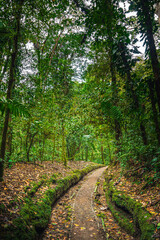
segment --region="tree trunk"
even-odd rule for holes
[[[126,89],[130,90],[134,104],[135,109],[139,112],[140,108],[139,101],[136,93],[134,89],[133,88],[133,83],[131,75],[131,68],[127,60],[125,52],[125,47],[123,43],[121,41],[119,44],[119,48],[121,52],[122,59],[125,67],[125,71],[127,76],[127,81],[125,85],[126,85]],[[144,145],[148,145],[147,135],[145,127],[142,121],[139,118],[140,124],[140,129],[141,135]]]
[[[43,141],[39,140],[39,148],[40,146],[39,155],[40,156],[39,159],[41,163],[42,161],[42,147],[41,142]]]
[[[118,120],[116,120],[114,121],[115,125],[115,137],[118,150],[117,148],[118,152],[120,150],[121,142],[120,144],[121,134],[122,136],[121,128],[120,124]]]
[[[156,102],[154,94],[154,84],[151,78],[148,83],[150,92],[151,106],[152,104],[153,119],[155,124],[155,128],[158,142],[159,146],[160,144],[160,131],[158,119],[158,115],[156,107]]]
[[[55,155],[55,146],[56,140],[55,133],[55,129],[54,131],[53,140],[53,144],[52,157],[52,163],[53,163]]]
[[[62,121],[62,160],[64,164],[64,166],[67,166],[67,161],[65,151],[65,138],[64,129],[64,125]]]
[[[104,152],[103,145],[101,145],[101,154],[102,164],[105,164],[104,157]]]
[[[94,154],[92,149],[91,158],[92,163],[94,160]]]
[[[150,10],[148,4],[148,0],[141,0],[141,5],[144,17],[143,19],[144,19],[145,28],[148,42],[150,54],[150,58],[151,60],[152,66],[155,82],[155,86],[157,97],[157,99],[159,111],[160,113],[160,70],[158,58],[156,50],[155,43],[154,39],[153,32],[152,20],[150,14],[149,15]]]
[[[108,144],[109,154],[110,164],[112,162],[111,151],[109,143]]]
[[[30,161],[29,157],[31,146],[32,148],[34,138],[38,132],[39,131],[36,132],[32,135],[31,140],[29,146],[27,150],[27,161],[29,162]]]
[[[44,134],[43,143],[42,147],[43,145],[42,149],[42,153],[41,164],[43,162],[44,156],[44,149],[46,136]]]
[[[88,146],[86,146],[85,149],[85,161],[88,161]]]
[[[118,94],[117,85],[117,81],[114,68],[112,59],[112,55],[110,53],[110,70],[112,78],[112,94],[115,107],[116,106],[118,105]],[[114,120],[115,128],[115,136],[117,148],[117,150],[118,152],[121,144],[120,141],[122,134],[120,123],[117,119]]]
[[[13,131],[12,126],[10,126],[8,131],[7,138],[7,142],[6,140],[7,144],[6,142],[7,148],[6,146],[8,154],[7,157],[7,162],[9,160],[12,153],[12,138],[13,134],[12,133]],[[11,118],[9,118],[9,125],[11,125]]]
[[[14,16],[16,24],[16,32],[13,38],[13,48],[11,56],[11,62],[9,74],[8,88],[7,91],[7,100],[10,100],[12,97],[12,93],[13,87],[15,83],[15,79],[16,73],[15,74],[16,65],[16,61],[18,53],[18,44],[20,32],[20,22],[22,10],[22,6],[24,2],[24,0],[21,0],[19,5],[15,6],[16,10],[15,16]],[[10,112],[9,108],[7,108],[5,112],[5,117],[3,130],[2,134],[2,138],[0,154],[0,181],[3,181],[3,177],[4,161],[5,157],[6,143],[8,127]]]
[[[143,141],[144,145],[148,145],[147,137],[146,130],[143,124],[142,123],[141,121],[140,126],[141,134]]]
[[[84,160],[83,148],[82,151],[82,160]]]

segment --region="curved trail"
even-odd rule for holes
[[[98,179],[102,174],[105,171],[106,167],[104,167],[94,171],[91,175],[89,175],[85,182],[82,185],[76,196],[74,204],[73,222],[71,232],[70,239],[73,240],[89,240],[91,239],[102,240],[106,239],[104,233],[94,212],[92,205],[92,196]]]

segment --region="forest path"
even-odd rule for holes
[[[106,167],[104,167],[94,171],[91,175],[89,175],[85,182],[82,185],[76,196],[73,208],[73,220],[70,237],[71,240],[77,240],[82,239],[80,240],[86,239],[84,240],[95,239],[101,240],[106,239],[105,234],[101,226],[98,218],[97,218],[93,208],[93,197],[94,190],[96,186],[96,183],[98,179],[102,174],[105,171]]]
[[[86,176],[74,186],[69,189],[56,203],[53,208],[49,224],[43,233],[38,240],[84,240],[82,239],[89,240],[95,239],[98,240],[108,239],[117,240],[133,240],[134,238],[129,235],[122,229],[118,225],[107,206],[106,201],[105,194],[103,190],[103,185],[105,181],[104,176],[104,172],[107,167],[105,167],[95,170],[86,175]],[[104,220],[104,226],[102,226],[102,218],[96,216],[100,213]],[[97,179],[98,181],[97,189],[96,187]],[[102,230],[105,229],[105,232]]]

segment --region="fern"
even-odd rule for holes
[[[107,116],[113,119],[120,120],[122,115],[121,111],[120,111],[119,107],[115,106],[110,102],[112,101],[107,99],[105,100],[101,103],[102,110],[105,116]]]
[[[24,116],[29,117],[30,115],[27,108],[25,107],[27,106],[23,106],[25,105],[15,100],[11,100],[11,99],[7,101],[5,97],[1,97],[3,98],[0,98],[0,110],[2,114],[3,115],[5,111],[6,108],[9,108],[11,113],[15,116]]]

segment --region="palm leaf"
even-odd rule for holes
[[[29,117],[30,115],[28,111],[28,110],[25,105],[15,100],[11,100],[11,99],[7,101],[5,97],[1,97],[3,98],[0,98],[0,110],[2,114],[3,115],[5,111],[6,108],[9,108],[11,113],[16,116],[24,116]]]
[[[104,100],[101,104],[102,110],[105,116],[107,116],[113,119],[120,120],[122,115],[122,114],[118,106],[113,105],[110,100],[106,99],[108,100]]]

